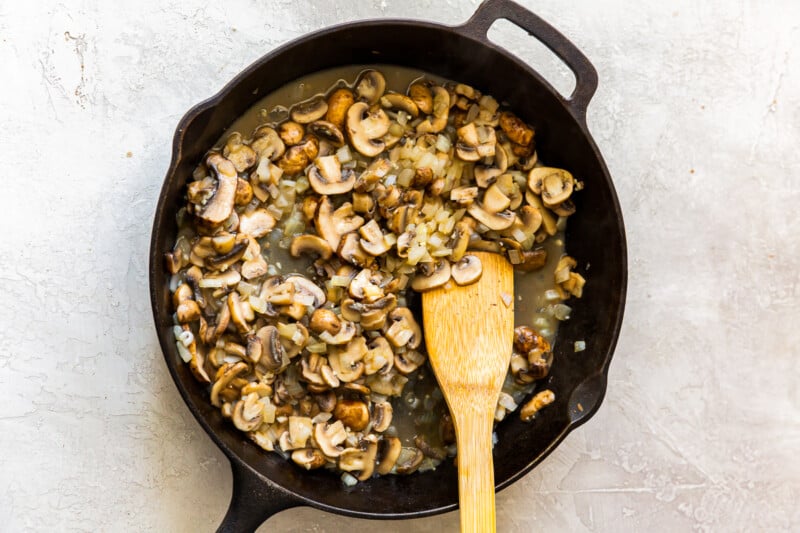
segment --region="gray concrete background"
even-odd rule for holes
[[[500,531],[755,531],[800,529],[800,408],[798,346],[800,339],[800,223],[800,3],[792,1],[694,0],[655,2],[527,0],[523,3],[564,32],[596,64],[602,84],[588,112],[589,125],[614,177],[626,217],[630,255],[630,285],[626,317],[603,408],[591,422],[572,434],[540,467],[497,496]],[[169,156],[172,133],[181,114],[264,53],[290,39],[335,23],[373,17],[409,17],[454,24],[467,20],[477,1],[366,1],[362,2],[150,0],[121,4],[84,0],[55,3],[36,1],[0,3],[0,165],[3,189],[0,213],[0,531],[212,531],[223,517],[232,488],[228,464],[184,407],[166,371],[153,330],[147,296],[146,262],[151,218]],[[271,518],[259,531],[457,531],[455,513],[407,522],[368,523],[300,507]],[[563,91],[571,88],[567,71],[507,23],[494,28],[491,34],[541,70]]]

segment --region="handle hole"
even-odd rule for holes
[[[531,66],[567,100],[576,87],[576,79],[569,67],[556,56],[547,46],[518,26],[506,19],[499,19],[492,24],[486,35],[493,43],[506,49]]]

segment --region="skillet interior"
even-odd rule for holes
[[[163,253],[171,248],[177,230],[174,217],[188,177],[204,152],[238,116],[264,95],[286,83],[311,72],[342,65],[372,63],[397,64],[419,69],[470,84],[504,102],[536,128],[537,146],[546,163],[567,168],[586,183],[586,189],[574,197],[578,213],[569,220],[566,249],[582,267],[589,265],[583,299],[576,303],[571,319],[560,326],[554,364],[547,386],[556,392],[556,402],[542,412],[533,423],[523,423],[514,415],[498,426],[499,441],[495,449],[495,478],[498,489],[508,485],[541,461],[568,433],[596,410],[605,391],[605,373],[615,344],[624,303],[626,272],[626,256],[622,217],[607,170],[585,127],[573,116],[563,98],[523,62],[448,27],[418,22],[378,21],[344,25],[319,32],[282,47],[248,68],[213,98],[195,107],[183,118],[174,141],[172,161],[156,211],[150,258],[151,296],[160,340],[170,372],[191,411],[209,434],[234,463],[241,460],[304,503],[343,514],[373,518],[419,517],[456,508],[457,500],[456,470],[448,460],[434,472],[409,476],[386,476],[345,489],[338,476],[319,471],[303,472],[290,463],[251,444],[209,404],[207,393],[179,358],[172,339],[168,279],[163,268]],[[573,341],[583,339],[587,342],[586,352],[573,353]]]

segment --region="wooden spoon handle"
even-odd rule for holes
[[[476,533],[495,532],[495,500],[492,446],[492,417],[484,414],[475,413],[462,419],[454,418],[458,446],[457,456],[459,475],[460,524],[462,533]]]

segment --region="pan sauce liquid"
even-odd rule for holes
[[[418,70],[400,66],[376,64],[339,67],[315,73],[290,82],[262,98],[232,124],[220,138],[216,146],[220,149],[229,135],[237,131],[247,139],[260,124],[284,121],[288,116],[288,109],[294,104],[320,94],[326,94],[335,86],[352,85],[362,71],[369,68],[379,70],[385,77],[387,90],[404,93],[411,82],[422,77],[441,83],[449,80]],[[432,446],[443,447],[439,422],[449,413],[430,367],[426,364],[407,382],[402,398],[391,398],[394,411],[393,426],[385,434],[399,436],[405,445],[414,446],[414,438],[419,434]],[[515,325],[528,325],[540,333],[553,347],[559,323],[546,308],[552,303],[545,298],[545,292],[555,288],[553,272],[559,259],[564,252],[564,223],[559,223],[560,231],[540,245],[547,251],[547,261],[542,269],[529,273],[515,272]],[[280,230],[275,230],[264,239],[264,255],[268,263],[276,266],[281,274],[299,272],[308,275],[312,274],[311,261],[292,258],[286,249],[278,245],[282,235]],[[516,384],[509,376],[503,388],[518,404],[536,387],[536,383],[522,387]],[[436,466],[426,459],[420,470]]]

